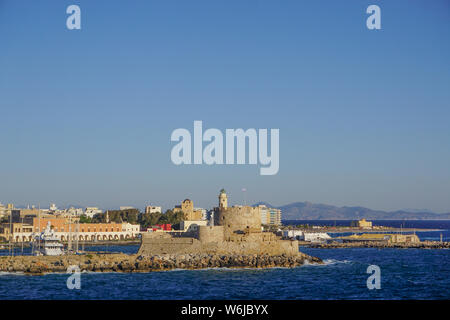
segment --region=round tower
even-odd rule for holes
[[[221,189],[219,196],[219,209],[226,209],[227,207],[227,197],[226,193],[224,189]]]

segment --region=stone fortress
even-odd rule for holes
[[[204,226],[200,226],[193,231],[187,232],[160,232],[146,233],[142,235],[142,242],[139,250],[138,255],[183,254],[248,255],[280,255],[295,256],[299,255],[298,244],[298,240],[283,240],[271,232],[263,232],[261,226],[261,215],[258,207],[242,206],[238,206],[228,207],[228,199],[224,189],[222,189],[219,195],[219,207],[214,208],[213,225]]]
[[[176,206],[173,210],[175,213],[179,212],[183,212],[184,216],[184,220],[191,221],[197,221],[202,219],[202,214],[201,210],[195,210],[194,207],[193,202],[189,199],[185,199],[180,206]]]

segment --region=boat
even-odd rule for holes
[[[45,230],[35,237],[35,247],[37,242],[39,242],[38,250],[34,250],[36,255],[56,256],[64,254],[63,245],[58,238],[54,233],[49,221],[45,229]]]

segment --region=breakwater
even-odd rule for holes
[[[359,241],[357,242],[337,243],[339,242],[323,243],[300,242],[299,246],[314,248],[361,248],[359,247],[368,248],[388,248],[405,249],[409,248],[426,249],[450,249],[450,242],[426,241],[421,242],[417,243],[388,243],[384,241]]]
[[[200,254],[158,255],[149,256],[118,254],[92,254],[76,255],[54,256],[28,256],[0,257],[0,272],[17,272],[38,275],[48,273],[57,272],[62,273],[66,272],[68,267],[75,265],[79,267],[81,272],[147,272],[180,269],[227,268],[240,268],[247,267],[254,268],[295,267],[300,266],[306,263],[322,263],[321,259],[301,253],[295,256],[279,255],[280,256],[267,255],[222,255]]]

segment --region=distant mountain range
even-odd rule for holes
[[[411,209],[388,212],[386,211],[374,210],[362,207],[339,207],[331,205],[321,204],[316,204],[309,202],[297,202],[278,207],[276,207],[264,202],[260,202],[255,205],[264,204],[269,207],[281,209],[282,211],[282,220],[354,220],[364,218],[374,220],[401,220],[405,219],[420,220],[445,220],[450,219],[450,213],[435,213],[428,210],[417,210]]]

